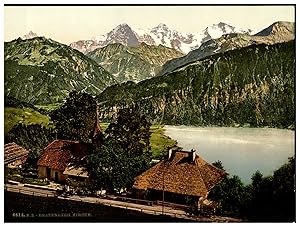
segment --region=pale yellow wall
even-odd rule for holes
[[[55,180],[55,172],[59,173],[58,174],[58,181],[64,181],[66,180],[68,176],[63,174],[63,171],[54,169],[51,169],[50,173],[50,177],[49,180]],[[38,178],[47,178],[47,170],[46,172],[47,167],[41,166],[39,166],[38,169]]]
[[[42,166],[39,166],[38,169],[38,178],[46,178],[46,167]]]

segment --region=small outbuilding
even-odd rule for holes
[[[195,150],[190,151],[170,150],[168,158],[161,161],[137,177],[136,178],[133,187],[133,192],[136,197],[151,200],[158,200],[172,203],[197,206],[200,207],[203,202],[207,197],[211,189],[224,178],[227,174],[226,172],[210,164],[196,154]]]

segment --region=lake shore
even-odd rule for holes
[[[295,155],[295,131],[286,129],[262,128],[218,127],[207,127],[185,126],[177,126],[165,125],[165,134],[173,139],[177,140],[179,146],[186,150],[196,149],[197,153],[210,163],[220,160],[229,174],[234,175],[238,175],[244,183],[250,183],[252,174],[257,170],[261,171],[265,175],[271,175],[275,169],[287,161],[288,157]]]

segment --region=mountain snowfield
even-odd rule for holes
[[[200,60],[208,56],[220,53],[239,48],[248,47],[246,46],[261,44],[263,43],[268,45],[272,45],[276,43],[287,42],[295,39],[295,23],[293,22],[278,21],[254,35],[235,33],[227,34],[223,35],[219,38],[213,38],[201,44],[199,48],[191,51],[186,55],[182,57],[172,59],[164,64],[161,71],[156,76],[160,76],[173,71],[177,68],[192,62]]]
[[[167,47],[173,48],[186,54],[191,51],[200,47],[201,44],[211,39],[215,39],[220,37],[224,34],[235,33],[250,34],[254,34],[255,30],[239,28],[227,23],[221,22],[217,24],[214,24],[197,33],[183,33],[176,30],[165,24],[161,23],[157,26],[151,29],[146,29],[134,28],[125,23],[119,25],[105,35],[100,35],[87,40],[80,40],[70,44],[71,47],[85,53],[90,52],[98,48],[114,43],[120,43],[126,46],[137,46],[143,42],[149,45],[163,45]]]

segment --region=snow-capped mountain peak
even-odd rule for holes
[[[139,43],[137,38],[135,34],[129,25],[125,23],[119,25],[110,32],[107,34],[107,38],[106,39],[103,43],[105,45],[112,43],[120,43],[127,46],[137,46]]]
[[[162,33],[167,32],[172,30],[166,25],[167,24],[161,23],[159,25],[151,29],[151,32],[154,33]]]
[[[123,23],[117,26],[108,33],[104,35],[97,36],[89,40],[75,42],[70,44],[70,46],[84,53],[90,52],[97,48],[106,46],[111,43],[120,43],[127,46],[136,46],[142,43],[145,43],[149,45],[163,45],[180,51],[184,53],[187,53],[199,47],[202,43],[211,39],[220,38],[223,34],[236,33],[251,33],[251,30],[247,29],[241,29],[234,26],[229,23],[225,22],[220,22],[207,27],[203,30],[193,34],[180,32],[171,28],[168,24],[161,23],[151,29],[137,29],[130,26],[126,23]]]
[[[106,40],[107,36],[105,35],[100,35],[98,36],[92,37],[92,41],[98,42],[102,42]]]
[[[122,31],[123,32],[127,30],[131,30],[130,26],[126,23],[123,23],[119,25],[112,30],[112,32]]]
[[[233,33],[235,28],[234,27],[222,22],[221,22],[217,24],[213,24],[212,26],[208,27],[205,28],[203,32],[205,35],[209,36],[210,39],[213,39],[218,38],[224,34]]]

